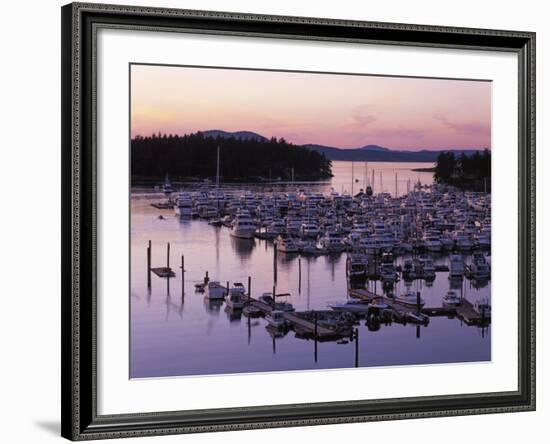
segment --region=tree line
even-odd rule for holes
[[[491,188],[491,152],[486,149],[482,152],[476,152],[470,156],[463,153],[457,156],[452,152],[441,152],[438,156],[435,167],[434,180],[438,183],[442,183],[452,185],[464,190],[477,191],[485,191],[490,192]]]
[[[289,143],[282,139],[273,138],[268,140],[226,138],[222,137],[206,137],[199,132],[183,136],[160,134],[145,137],[137,136],[131,140],[131,173],[133,179],[146,178],[164,178],[167,174],[172,178],[216,178],[218,146],[220,154],[220,177],[225,181],[238,180],[270,179],[290,180],[293,174],[295,180],[318,180],[332,177],[331,162],[323,155],[307,148]]]

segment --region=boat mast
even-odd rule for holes
[[[352,170],[351,187],[351,194],[353,198],[354,192],[354,161],[352,161]]]
[[[216,187],[219,188],[220,167],[220,147],[218,144],[217,149],[217,158],[216,177]]]
[[[371,185],[373,189],[374,192],[375,180],[375,171],[373,168],[371,171],[372,180],[371,178]]]
[[[395,173],[395,198],[399,197],[398,196],[398,184],[397,173]]]

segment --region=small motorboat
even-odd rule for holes
[[[245,290],[243,284],[239,283],[234,283],[232,287],[229,292],[229,295],[226,302],[228,308],[232,310],[238,310],[243,309],[247,301],[247,296],[246,298]]]
[[[362,301],[350,301],[345,303],[338,303],[330,304],[329,306],[332,310],[340,312],[361,313],[365,313],[369,312],[370,308],[371,308],[369,303]]]
[[[205,288],[205,298],[212,300],[223,300],[227,293],[227,289],[220,284],[219,282],[215,281],[210,281]]]
[[[473,305],[473,309],[479,314],[487,318],[491,318],[491,306],[488,300],[489,299],[483,299],[481,300],[477,300]]]
[[[460,305],[462,301],[461,300],[460,296],[458,296],[457,292],[453,290],[449,290],[443,298],[443,303],[447,305]]]
[[[287,322],[284,316],[284,312],[280,310],[274,310],[265,317],[266,320],[270,326],[274,327],[279,329],[285,327]]]
[[[425,301],[414,292],[413,291],[409,291],[405,293],[395,297],[395,301],[400,303],[404,305],[416,307],[416,306],[423,307],[425,303]]]
[[[406,318],[407,322],[418,324],[428,324],[429,322],[429,316],[425,315],[426,314],[411,312],[407,312],[406,314]]]
[[[256,307],[251,305],[246,305],[243,309],[242,313],[246,316],[252,318],[260,317],[262,313],[262,311]]]

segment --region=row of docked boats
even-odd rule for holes
[[[276,298],[289,296],[289,294],[282,294],[264,293],[257,298],[254,302],[262,304],[269,309],[263,310],[256,305],[251,303],[250,299],[243,284],[239,282],[235,282],[231,287],[228,283],[225,287],[218,281],[210,281],[195,284],[196,291],[200,293],[204,293],[204,298],[210,301],[221,301],[225,302],[227,308],[232,311],[241,311],[245,316],[252,317],[264,316],[268,324],[276,328],[280,328],[284,326],[286,322],[283,313],[295,311],[293,305],[285,301],[275,300]]]
[[[281,236],[304,241],[304,247],[311,250],[312,240],[316,246],[315,253],[328,253],[360,248],[371,254],[380,254],[384,252],[404,253],[416,250],[435,252],[445,252],[455,250],[466,252],[490,247],[491,234],[490,194],[463,192],[451,187],[435,184],[430,186],[418,187],[404,196],[393,197],[387,193],[371,194],[361,192],[354,196],[333,191],[325,194],[303,190],[293,192],[224,190],[220,189],[185,191],[171,194],[168,201],[173,207],[176,214],[182,218],[203,218],[215,225],[223,225],[229,228],[231,236],[248,239],[258,237],[269,239],[276,239]]]

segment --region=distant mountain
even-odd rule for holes
[[[409,151],[401,150],[393,150],[375,145],[368,145],[360,148],[352,149],[344,149],[313,144],[303,145],[308,148],[323,154],[330,160],[353,161],[374,161],[397,162],[435,162],[441,151],[452,152],[459,156],[462,152],[469,155],[482,150],[464,149],[456,149],[432,151],[428,150]]]
[[[433,151],[429,150],[395,150],[377,145],[371,144],[356,148],[347,149],[321,145],[317,144],[306,144],[301,145],[316,152],[324,154],[326,158],[330,160],[353,161],[375,161],[398,162],[435,162],[440,152],[453,152],[457,155],[463,153],[470,155],[483,150],[469,149],[462,149],[458,148]],[[213,137],[234,138],[240,140],[250,140],[267,141],[269,139],[259,134],[249,131],[245,131],[229,132],[221,130],[208,130],[201,133],[206,137]]]
[[[234,138],[240,140],[250,140],[267,141],[268,138],[256,133],[249,131],[245,131],[229,132],[221,130],[209,130],[201,132],[206,137],[210,137],[214,138],[218,137],[227,138]]]
[[[390,151],[390,149],[381,146],[375,145],[368,145],[364,146],[357,149],[363,150],[378,151]]]

